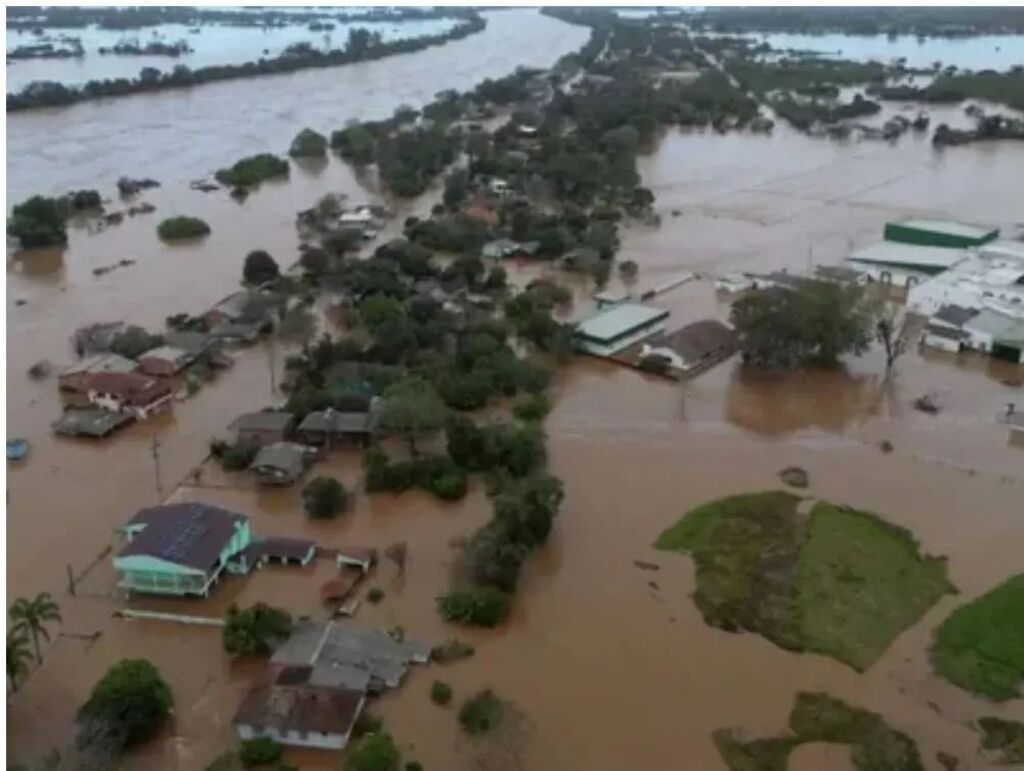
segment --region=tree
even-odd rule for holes
[[[770,288],[752,292],[734,303],[730,320],[737,331],[743,360],[755,366],[772,369],[789,369],[814,363],[834,364],[840,355],[847,353],[859,355],[866,350],[872,336],[872,314],[859,286],[811,280],[805,280],[795,289]]]
[[[468,173],[463,169],[456,169],[451,172],[445,180],[443,196],[444,205],[450,209],[456,209],[468,195]]]
[[[7,633],[7,677],[13,691],[17,692],[19,679],[28,672],[29,664],[33,656],[29,646],[29,640],[22,628],[14,627]]]
[[[323,157],[326,155],[327,139],[321,134],[309,128],[303,128],[294,138],[289,149],[289,154],[293,157]]]
[[[266,655],[272,652],[275,646],[287,639],[291,632],[292,621],[291,616],[287,611],[259,602],[248,608],[241,611],[234,603],[228,610],[227,622],[224,628],[223,637],[224,649],[231,654],[247,654]]]
[[[435,680],[431,685],[430,696],[432,702],[439,705],[447,705],[451,700],[453,693],[452,687],[449,684],[439,680]]]
[[[627,260],[619,263],[618,267],[619,273],[624,283],[631,284],[635,283],[638,272],[638,266],[636,262],[631,260]]]
[[[463,704],[459,711],[459,723],[468,734],[479,734],[488,732],[496,726],[501,719],[503,708],[501,700],[490,690],[486,689],[478,693]]]
[[[332,518],[343,512],[347,506],[348,498],[347,492],[342,484],[334,478],[321,476],[313,479],[305,486],[302,492],[302,497],[305,509],[308,515],[315,519],[325,519]]]
[[[346,763],[346,771],[398,771],[400,759],[400,753],[391,736],[386,731],[365,735],[354,748]]]
[[[883,311],[876,320],[875,333],[876,338],[884,347],[886,359],[885,376],[889,377],[892,373],[896,361],[907,349],[909,338],[908,320],[905,314],[901,320],[895,311]]]
[[[112,666],[93,689],[91,695],[78,714],[79,731],[78,744],[81,749],[98,744],[108,747],[114,756],[152,736],[159,730],[170,713],[173,703],[170,689],[155,666],[146,659],[123,659]]]
[[[280,759],[284,751],[284,747],[269,737],[256,737],[242,742],[239,751],[238,756],[241,763],[246,768],[254,766],[267,765],[275,763]]]
[[[10,617],[14,624],[15,629],[22,629],[32,640],[37,661],[42,661],[39,638],[42,637],[49,642],[50,636],[47,624],[54,621],[59,623],[61,619],[59,608],[48,592],[42,592],[32,600],[18,598],[13,604],[9,612]]]
[[[255,250],[246,255],[243,271],[243,278],[246,284],[260,285],[277,278],[280,274],[279,266],[269,253],[263,250]]]
[[[437,598],[437,607],[442,618],[447,621],[490,628],[495,626],[505,619],[510,607],[510,599],[506,593],[494,587],[486,586],[454,591]]]
[[[67,243],[65,207],[59,199],[40,196],[34,196],[13,207],[7,226],[8,234],[18,238],[22,247],[31,248],[61,245]]]
[[[408,443],[410,451],[413,455],[417,455],[416,440],[443,427],[447,416],[447,409],[433,386],[421,378],[410,376],[392,385],[385,390],[378,415],[378,427],[386,434],[402,436]]]
[[[199,218],[187,216],[176,216],[161,221],[157,228],[158,237],[164,241],[169,241],[198,238],[208,235],[211,231],[209,225]]]

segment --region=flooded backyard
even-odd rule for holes
[[[822,690],[877,712],[916,739],[930,768],[938,749],[960,756],[963,769],[984,769],[969,722],[983,712],[1024,720],[1024,704],[986,705],[933,675],[926,654],[932,630],[954,607],[1022,569],[1024,447],[1012,446],[994,416],[1010,402],[1024,402],[1021,367],[910,350],[887,382],[878,354],[848,361],[843,370],[756,379],[731,360],[684,384],[672,384],[596,360],[577,358],[556,379],[547,430],[552,472],[565,481],[566,498],[550,541],[528,561],[510,621],[497,631],[457,629],[478,651],[459,665],[416,668],[402,687],[373,704],[407,756],[430,769],[722,768],[710,732],[738,725],[754,736],[781,731],[797,689]],[[351,120],[386,116],[402,103],[421,106],[444,88],[464,89],[523,65],[547,66],[585,41],[587,31],[525,10],[489,13],[486,31],[444,46],[374,62],[16,114],[8,117],[8,200],[97,186],[107,196],[120,175],[156,177],[163,185],[140,196],[158,209],[96,234],[73,228],[68,249],[8,261],[8,432],[33,442],[30,462],[8,470],[8,598],[51,590],[61,603],[66,634],[49,647],[45,663],[8,702],[11,757],[35,757],[72,741],[74,713],[98,677],[118,658],[147,656],[174,688],[176,715],[169,733],[129,758],[127,768],[198,770],[233,741],[232,717],[260,664],[227,660],[217,629],[114,619],[113,570],[102,552],[116,543],[110,529],[168,493],[250,514],[256,534],[315,537],[323,546],[409,544],[409,563],[402,577],[386,561],[368,581],[386,592],[384,602],[359,609],[359,624],[385,629],[401,625],[410,639],[434,645],[457,634],[438,617],[433,600],[447,585],[455,554],[451,540],[471,533],[490,516],[481,482],[457,504],[441,505],[422,493],[357,495],[352,510],[336,523],[309,522],[296,489],[265,493],[206,464],[199,484],[177,485],[204,459],[209,439],[240,413],[277,401],[268,367],[281,368],[283,353],[257,346],[237,354],[235,366],[164,418],[132,426],[101,445],[54,439],[48,426],[61,409],[54,381],[33,382],[24,374],[35,361],[71,362],[69,335],[81,324],[122,318],[153,328],[177,311],[199,312],[238,287],[245,253],[263,247],[285,265],[298,255],[294,215],[328,192],[346,192],[354,201],[381,197],[373,181],[336,159],[292,169],[290,181],[267,184],[240,204],[223,192],[197,193],[187,183],[254,151],[282,151],[300,127],[329,131]],[[935,150],[925,137],[905,135],[897,143],[815,140],[778,125],[772,136],[670,131],[639,164],[644,181],[655,193],[662,225],[627,227],[619,257],[638,262],[640,286],[655,285],[689,270],[699,277],[654,301],[672,312],[671,326],[728,314],[728,300],[715,294],[712,277],[734,271],[809,270],[880,238],[885,221],[919,215],[998,225],[1009,235],[1024,224],[1024,146],[1006,141]],[[826,657],[788,654],[755,635],[732,635],[707,627],[690,598],[694,583],[692,560],[651,549],[658,533],[696,503],[729,494],[778,487],[777,471],[794,464],[809,471],[811,494],[878,513],[912,530],[928,553],[948,555],[950,577],[962,595],[943,599],[863,676]],[[209,601],[132,600],[131,606],[221,616],[232,601],[280,603],[296,614],[322,615],[318,591],[331,566],[318,561],[308,568],[274,568],[226,581]],[[451,682],[458,700],[489,686],[523,713],[515,729],[490,740],[466,739],[453,715],[430,704],[428,690],[435,677]],[[174,214],[199,214],[213,230],[200,245],[165,246],[155,238],[156,222]],[[338,451],[316,470],[358,490],[362,459],[352,451]],[[336,754],[288,754],[303,769],[340,767]],[[943,409],[937,416],[919,413],[909,403],[923,393],[935,394]],[[66,596],[66,565],[83,577],[76,598]],[[125,258],[137,262],[97,278],[92,270]],[[954,120],[959,107],[932,109],[933,123]],[[583,315],[593,304],[581,289],[571,315]],[[811,745],[793,763],[821,768]],[[159,489],[151,452],[154,437],[160,441]],[[658,571],[639,570],[633,560],[656,562]],[[397,220],[424,203],[404,202]]]

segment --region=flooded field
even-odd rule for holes
[[[52,59],[27,59],[8,61],[6,67],[8,92],[19,91],[35,80],[51,80],[67,85],[80,85],[90,80],[137,77],[141,68],[151,67],[167,73],[180,64],[193,69],[218,65],[237,64],[280,55],[287,46],[305,42],[315,49],[326,50],[344,47],[351,29],[362,28],[379,35],[386,41],[438,34],[454,26],[454,19],[396,21],[376,22],[335,23],[335,29],[327,31],[312,31],[304,24],[268,28],[207,25],[193,28],[180,24],[166,24],[135,30],[109,30],[96,28],[47,30],[47,37],[67,35],[80,38],[85,56],[78,58]],[[180,41],[187,43],[191,51],[176,57],[148,55],[101,55],[98,49],[124,43],[143,46],[156,41],[171,46]],[[8,32],[7,50],[36,44],[39,38],[28,31],[19,29]]]
[[[878,356],[851,360],[843,371],[754,379],[732,360],[685,384],[672,384],[594,360],[578,359],[558,375],[547,425],[553,472],[566,482],[566,499],[550,542],[529,559],[510,622],[495,632],[456,629],[441,623],[432,600],[446,585],[455,553],[450,540],[470,533],[490,515],[481,485],[451,507],[419,494],[356,496],[352,510],[336,523],[309,522],[296,489],[268,493],[205,466],[201,482],[173,493],[246,512],[260,535],[307,535],[327,546],[410,544],[405,576],[385,562],[368,581],[386,592],[382,604],[360,608],[357,623],[382,628],[402,625],[410,639],[435,644],[456,635],[477,645],[476,656],[453,666],[414,667],[404,686],[373,705],[407,755],[431,769],[521,769],[722,768],[709,733],[726,725],[769,736],[783,729],[796,690],[817,688],[874,711],[916,739],[930,768],[937,749],[959,755],[964,769],[984,769],[969,721],[984,713],[1024,720],[1024,705],[988,706],[932,675],[926,656],[931,630],[960,602],[978,595],[1022,567],[1024,448],[1012,446],[993,416],[1010,401],[1024,402],[1021,368],[912,351],[899,360],[895,380],[883,383]],[[62,636],[47,651],[46,662],[8,703],[11,756],[28,759],[71,742],[73,714],[97,678],[119,657],[148,656],[175,691],[176,715],[169,733],[130,758],[127,768],[193,771],[233,742],[233,713],[260,664],[227,661],[218,630],[116,619],[109,559],[86,568],[114,542],[110,529],[159,497],[150,443],[160,439],[160,488],[168,493],[203,459],[208,439],[239,413],[273,400],[269,367],[284,358],[257,346],[238,355],[235,367],[166,416],[94,445],[53,439],[48,424],[60,411],[54,381],[31,382],[24,373],[36,360],[71,361],[68,335],[83,323],[121,318],[156,327],[172,312],[201,310],[237,286],[245,253],[263,247],[285,264],[297,254],[293,214],[330,190],[366,200],[380,192],[337,160],[292,172],[290,182],[266,185],[240,205],[221,192],[193,193],[185,183],[249,152],[282,149],[302,125],[329,130],[348,119],[385,115],[400,103],[423,104],[444,87],[465,88],[527,62],[544,66],[584,42],[586,31],[526,11],[494,12],[484,33],[424,53],[360,65],[15,115],[8,120],[8,198],[100,185],[108,193],[120,174],[155,176],[165,185],[142,196],[159,209],[94,235],[73,229],[68,250],[8,262],[8,431],[32,440],[31,460],[8,474],[8,598],[48,590],[62,603],[65,633],[100,636],[93,642]],[[1022,223],[1020,183],[1024,149],[1016,143],[980,143],[936,153],[926,139],[905,135],[897,144],[809,139],[779,125],[772,136],[670,131],[640,166],[664,220],[659,228],[635,225],[625,230],[620,258],[637,260],[643,287],[691,270],[700,277],[656,300],[672,312],[671,326],[729,311],[709,278],[729,270],[807,270],[880,238],[884,221],[918,214],[1000,225],[1009,233]],[[777,471],[792,464],[809,471],[811,494],[877,512],[914,531],[926,552],[949,555],[950,577],[963,594],[944,599],[864,676],[824,657],[791,655],[752,635],[732,635],[707,627],[689,598],[694,586],[691,560],[651,549],[657,534],[698,501],[777,485]],[[228,579],[208,602],[133,600],[132,606],[221,616],[232,601],[279,603],[298,613],[321,614],[317,593],[330,568],[321,561],[306,569],[268,568],[247,579]],[[452,682],[456,703],[484,686],[515,703],[523,718],[491,740],[467,740],[452,713],[429,704],[428,690],[435,677]],[[165,247],[155,239],[156,222],[175,213],[202,215],[214,232],[198,246]],[[357,452],[341,450],[317,470],[356,488],[362,471]],[[808,745],[794,759],[794,768],[842,767],[835,750]],[[335,754],[289,755],[302,769],[338,768]],[[937,416],[915,412],[909,401],[933,392],[944,409]],[[75,599],[65,594],[67,564],[84,577]],[[91,269],[128,257],[138,261],[99,278]],[[258,95],[262,101],[240,125],[235,105]],[[584,315],[592,303],[580,287],[572,316]],[[657,572],[637,569],[636,559],[657,562]],[[895,445],[890,455],[876,448],[883,438]]]

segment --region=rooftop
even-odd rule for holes
[[[263,411],[243,414],[237,418],[229,425],[229,429],[237,431],[286,431],[293,422],[293,414],[282,411],[267,410]]]
[[[887,241],[882,241],[854,252],[849,256],[849,260],[862,263],[927,268],[944,270],[952,267],[967,257],[969,252],[963,249],[925,246]]]
[[[735,350],[736,342],[736,332],[731,328],[718,320],[708,319],[689,324],[671,333],[652,340],[651,345],[668,347],[687,360],[698,360],[711,353],[721,350]]]
[[[576,325],[576,333],[590,339],[600,341],[610,341],[622,335],[669,317],[669,310],[633,303],[620,303],[608,309],[603,310]]]
[[[1014,318],[994,311],[990,309],[984,309],[964,324],[965,328],[973,331],[991,335],[998,338],[1003,334],[1008,332],[1015,326],[1016,322]]]
[[[180,348],[169,345],[165,345],[149,350],[140,357],[140,360],[151,359],[158,359],[173,362],[177,364],[191,359],[194,355]]]
[[[84,385],[87,390],[119,396],[131,404],[146,404],[171,392],[170,387],[164,382],[156,378],[133,372],[110,372],[104,371],[86,375]]]
[[[299,431],[308,431],[341,434],[364,434],[370,431],[371,415],[370,411],[343,411],[327,410],[309,413],[299,426]]]
[[[952,221],[924,219],[911,219],[896,224],[905,227],[974,239],[982,239],[988,237],[997,228],[992,228],[960,223]]]
[[[129,415],[100,408],[90,408],[88,409],[69,409],[56,421],[52,425],[53,430],[58,434],[66,436],[83,436],[102,437],[133,419]]]
[[[302,684],[291,685],[286,677],[284,682],[259,684],[249,691],[236,713],[235,723],[274,729],[284,735],[291,731],[327,734],[348,734],[362,709],[365,697],[362,691],[339,688],[320,687]]]
[[[943,321],[958,327],[963,325],[964,323],[978,314],[978,310],[973,308],[968,308],[953,304],[949,304],[939,308],[937,312],[933,315],[933,319]]]
[[[143,527],[118,554],[119,558],[137,555],[144,555],[205,571],[214,565],[225,547],[234,536],[238,528],[249,519],[244,515],[201,503],[176,503],[141,509],[126,524],[125,529],[133,530],[139,526]]]
[[[286,442],[278,442],[262,447],[251,464],[251,468],[257,471],[262,469],[279,471],[289,476],[296,477],[303,471],[306,453],[305,447],[298,444]]]
[[[128,373],[135,371],[137,364],[132,360],[113,353],[105,353],[86,357],[64,369],[60,374],[64,376],[85,373],[111,372]]]

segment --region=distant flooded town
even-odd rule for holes
[[[22,7],[7,8],[7,766],[12,769],[342,769],[347,771],[649,769],[971,771],[1024,763],[1024,11],[1010,7]]]

